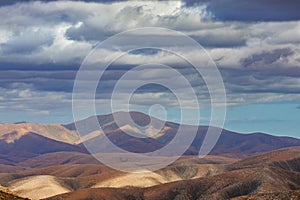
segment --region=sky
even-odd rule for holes
[[[245,133],[254,132],[265,132],[277,135],[300,137],[300,3],[296,0],[262,0],[242,1],[238,0],[168,1],[114,1],[108,0],[92,1],[28,1],[0,1],[0,122],[7,123],[22,121],[41,123],[69,123],[73,121],[72,108],[72,96],[74,81],[83,61],[98,44],[117,34],[131,29],[147,27],[160,27],[178,31],[192,38],[200,44],[215,63],[220,73],[224,83],[227,99],[226,105],[221,103],[217,107],[227,107],[227,114],[224,128]],[[139,87],[131,99],[130,109],[148,113],[151,105],[162,104],[168,113],[168,120],[180,122],[180,109],[188,110],[191,116],[186,120],[191,124],[196,124],[193,116],[196,112],[190,94],[184,85],[177,81],[179,77],[173,76],[160,67],[152,67],[149,73],[134,69],[135,66],[153,62],[171,66],[188,79],[200,102],[201,124],[209,124],[210,110],[210,98],[205,82],[192,68],[189,63],[166,51],[144,49],[131,52],[124,52],[124,56],[110,65],[101,80],[96,92],[96,105],[97,115],[111,112],[105,104],[109,99],[116,83],[127,71],[133,70],[132,78],[127,80],[120,91],[120,96],[126,95],[126,86],[134,84],[137,80],[152,79],[156,80],[169,79],[178,90],[176,91],[185,95],[184,106],[180,108],[175,96],[167,88],[154,84]],[[100,55],[100,62],[121,49],[107,48],[96,49]],[[190,46],[182,45],[177,51],[205,60]],[[129,46],[134,39],[142,38],[144,35],[137,35],[127,41],[123,46]],[[117,110],[122,110],[125,106],[123,101],[119,101]],[[176,36],[169,34],[170,41],[176,41]],[[160,116],[153,108],[151,114],[160,118]],[[84,91],[81,95],[84,103]],[[158,32],[149,34],[160,35]]]

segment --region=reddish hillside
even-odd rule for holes
[[[182,199],[186,200],[193,199],[210,199],[214,200],[237,199],[265,199],[275,197],[279,199],[289,199],[289,197],[294,197],[297,199],[299,192],[296,190],[300,190],[300,172],[293,169],[300,166],[300,162],[295,162],[293,168],[288,169],[278,165],[273,165],[274,162],[288,162],[291,160],[299,160],[299,152],[295,154],[295,149],[286,149],[266,154],[259,157],[254,157],[232,164],[222,173],[205,177],[187,180],[183,180],[159,185],[147,188],[112,188],[86,189],[64,194],[49,198],[53,200],[64,199],[107,199],[111,200],[118,199],[132,199],[155,200]],[[262,158],[266,158],[259,163],[255,162]],[[244,163],[241,169],[241,163]]]

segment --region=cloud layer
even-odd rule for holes
[[[227,92],[229,106],[261,102],[288,101],[300,101],[300,25],[299,2],[291,0],[270,2],[269,0],[245,2],[234,0],[219,1],[215,0],[199,2],[186,1],[119,1],[114,2],[108,1],[49,1],[45,2],[33,1],[23,2],[13,1],[9,3],[2,2],[0,9],[0,108],[4,113],[15,110],[34,111],[41,114],[50,114],[63,107],[70,107],[72,89],[77,70],[85,57],[99,41],[103,41],[113,35],[132,28],[153,27],[162,27],[180,31],[194,39],[202,45],[216,63],[223,77]],[[153,61],[170,65],[179,71],[190,80],[200,99],[206,103],[209,98],[204,82],[199,77],[195,77],[191,66],[177,56],[163,51],[137,51],[128,53],[113,64],[103,78],[103,87],[98,88],[99,101],[109,98],[110,93],[119,77],[135,66]],[[142,88],[134,99],[136,105],[141,105],[141,102],[152,103],[147,95],[161,94],[158,99],[165,104],[178,106],[172,95],[160,88],[152,87]],[[99,50],[103,59],[116,51],[112,46]],[[188,46],[182,45],[177,51],[192,54],[196,52]],[[153,70],[153,77],[158,78],[163,74],[159,68]],[[134,80],[127,80],[126,85],[134,84]],[[168,39],[176,41],[176,36],[170,35]],[[130,46],[130,39],[123,44]],[[157,103],[157,98],[152,98],[153,103]],[[178,85],[183,93],[186,89]],[[137,79],[146,77],[139,76],[137,71]],[[142,38],[139,34],[135,39]],[[157,36],[161,33],[151,33]]]

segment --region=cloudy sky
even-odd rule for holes
[[[85,57],[103,41],[114,35],[127,30],[146,27],[160,27],[179,31],[194,39],[203,46],[208,54],[216,64],[223,78],[227,96],[227,114],[225,128],[242,132],[252,132],[259,131],[282,135],[300,137],[300,4],[297,0],[256,0],[250,1],[230,0],[176,1],[112,1],[108,0],[96,1],[8,1],[0,1],[0,122],[9,122],[26,121],[42,123],[67,123],[72,121],[72,94],[75,77]],[[118,79],[138,65],[155,62],[171,66],[189,80],[201,104],[201,124],[207,124],[209,116],[209,95],[203,79],[196,75],[189,63],[168,51],[145,49],[127,53],[112,64],[100,81],[96,96],[96,105],[98,114],[111,112],[105,105]],[[132,96],[130,104],[131,109],[147,112],[150,105],[161,104],[167,108],[169,120],[179,121],[179,104],[174,95],[166,88],[153,83],[139,88]],[[182,108],[191,111],[190,121],[193,125],[193,103],[187,89],[178,83],[178,77],[171,75],[159,66],[153,66],[151,72],[136,69],[123,87],[133,84],[138,80],[153,79],[157,80],[169,78],[186,97]],[[106,48],[98,49],[101,62],[114,52],[122,49]],[[196,54],[195,49],[183,45],[176,50],[202,59],[202,55]],[[125,87],[120,93],[120,97],[127,94]],[[120,100],[117,108],[122,110],[124,106]],[[177,39],[170,34],[169,38]],[[125,44],[130,46],[130,40]]]

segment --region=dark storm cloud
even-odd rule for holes
[[[293,54],[293,52],[291,49],[287,48],[282,48],[284,49],[276,49],[272,51],[268,52],[263,52],[259,54],[253,54],[250,56],[242,60],[241,62],[244,67],[248,67],[252,65],[258,65],[256,64],[263,65],[269,65],[279,60],[287,57]]]
[[[37,79],[41,78],[55,79],[70,80],[74,79],[76,75],[76,71],[23,71],[25,70],[18,71],[12,70],[10,71],[1,71],[0,76],[0,80],[9,80],[13,78],[16,79],[20,80],[21,79]]]
[[[52,72],[54,71],[1,71],[0,76],[0,87],[8,89],[16,89],[14,88],[23,89],[29,88],[35,90],[45,91],[72,92],[73,83],[76,75],[76,71],[58,71]]]
[[[296,95],[300,93],[299,76],[300,78],[300,68],[293,68],[291,73],[287,72],[292,69],[287,69],[283,68],[276,70],[260,67],[263,69],[256,69],[246,68],[242,70],[240,69],[220,69],[228,94],[270,94],[285,95],[289,94]],[[295,75],[290,76],[292,73]]]
[[[18,3],[25,3],[37,1],[38,0],[1,0],[0,2],[0,6],[5,6],[12,5]],[[117,2],[126,1],[124,0],[82,0],[85,2],[107,3]],[[60,0],[40,0],[41,2],[45,2],[45,3],[49,2],[62,1]],[[76,0],[70,0],[73,1],[78,1]]]
[[[226,30],[226,25],[223,27],[210,30],[200,31],[202,32],[192,33],[186,32],[186,34],[195,40],[200,44],[205,47],[210,48],[221,48],[236,47],[245,46],[247,41],[247,34],[242,31],[242,27],[233,27],[229,30]],[[69,28],[66,32],[66,37],[73,40],[82,41],[102,41],[108,38],[113,35],[119,33],[116,31],[110,31],[101,29],[91,26],[83,24],[79,27],[73,27]],[[170,36],[170,38],[177,40],[177,36]],[[129,44],[125,40],[125,45]],[[143,38],[140,35],[139,38]]]
[[[0,2],[0,6],[4,6],[11,5],[21,2],[28,2],[31,0],[22,0],[24,1],[18,0],[3,0],[1,1]]]
[[[0,76],[0,87],[12,90],[13,89],[23,89],[29,88],[34,91],[39,91],[64,92],[71,93],[73,89],[73,86],[77,71],[76,69],[70,70],[62,70],[61,66],[54,67],[49,65],[47,68],[41,68],[41,66],[31,66],[27,65],[25,69],[14,70],[13,71],[11,67],[10,70],[4,70],[3,67]],[[134,69],[137,65],[115,64],[111,64],[108,68],[104,73],[99,81],[99,86],[97,90],[97,93],[108,98],[107,95],[112,92],[117,81],[127,72]],[[151,84],[153,85],[148,85],[139,89],[136,93],[167,92],[159,86]],[[187,77],[191,75],[195,76],[195,71],[188,66],[185,67],[177,65],[174,65],[173,68],[178,70],[181,74]],[[204,84],[203,81],[198,81],[190,83],[194,86],[198,86]],[[139,79],[143,79],[143,77],[136,76],[137,80]],[[133,79],[131,83],[129,80],[128,84],[134,83]],[[155,69],[153,67],[153,73],[155,73]],[[139,75],[138,70],[135,74]],[[157,72],[158,75],[161,72]]]
[[[1,71],[14,71],[16,70],[29,71],[28,73],[30,73],[30,71],[63,71],[69,70],[73,71],[74,70],[78,70],[80,66],[80,63],[68,64],[58,63],[40,63],[42,64],[36,63],[30,63],[32,62],[27,63],[23,62],[25,63],[14,62],[13,60],[9,62],[2,62],[0,61],[0,72],[2,73]]]
[[[230,48],[245,46],[246,44],[247,39],[245,38],[238,38],[234,36],[229,35],[225,35],[219,34],[217,32],[213,35],[198,35],[194,36],[192,35],[190,36],[200,44],[205,47],[210,48]]]
[[[297,0],[254,0],[250,1],[232,0],[212,0],[208,2],[208,10],[212,12],[215,17],[220,20],[247,21],[283,21],[300,20],[300,2]]]
[[[254,0],[250,1],[236,0],[184,0],[186,6],[190,7],[202,5],[207,5],[207,9],[211,12],[216,19],[224,21],[291,21],[300,19],[300,2],[297,0]]]

